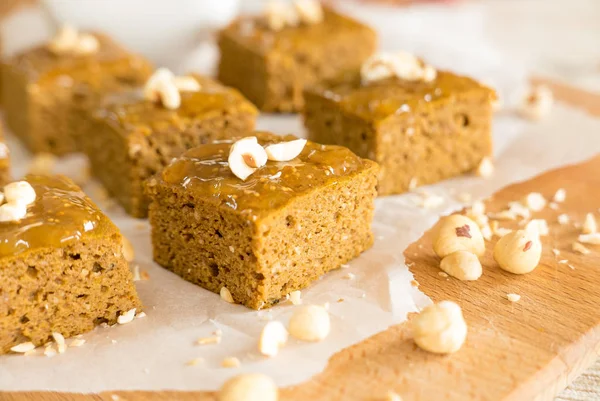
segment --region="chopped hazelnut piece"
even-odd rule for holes
[[[65,352],[66,352],[66,348],[67,348],[64,336],[60,333],[56,332],[52,332],[52,336],[57,345],[58,353],[61,354]]]
[[[579,235],[579,242],[587,244],[598,245],[600,245],[600,233],[593,233],[589,234],[585,234]]]
[[[572,247],[573,251],[577,252],[583,255],[586,255],[591,253],[591,251],[586,247],[580,243],[578,242],[574,242],[572,245]]]
[[[25,342],[14,346],[10,348],[11,351],[15,353],[25,353],[33,350],[37,347],[31,342]]]
[[[391,391],[388,391],[387,395],[386,393],[386,401],[402,401],[402,399],[400,395],[395,392]]]
[[[217,397],[218,401],[276,401],[279,399],[277,387],[272,379],[266,375],[254,373],[240,375],[226,381],[220,390]]]
[[[124,313],[121,314],[117,319],[117,323],[122,325],[125,324],[130,323],[134,319],[136,311],[136,308],[133,308]]]
[[[597,232],[597,222],[592,213],[587,213],[586,216],[584,223],[582,227],[582,233],[585,234],[592,234]]]
[[[186,365],[191,366],[196,366],[200,364],[204,361],[204,359],[200,357],[198,357],[188,361],[186,364]]]
[[[122,236],[122,247],[123,255],[126,261],[128,262],[132,262],[135,258],[135,254],[134,249],[130,241],[124,236]]]
[[[320,341],[326,338],[330,331],[330,318],[326,309],[320,306],[314,305],[299,306],[295,309],[289,323],[289,333],[296,338],[305,341]]]
[[[513,302],[518,302],[521,298],[521,296],[517,294],[512,293],[508,293],[506,296],[509,301],[515,303]]]
[[[562,225],[565,225],[569,223],[570,219],[568,215],[563,213],[564,214],[560,214],[557,218],[558,223]]]
[[[557,190],[553,198],[553,201],[557,203],[561,203],[565,201],[566,197],[566,190],[562,188],[561,188]]]
[[[235,302],[230,291],[225,287],[222,287],[220,291],[220,297],[225,301],[232,304],[235,303]]]
[[[273,357],[277,355],[279,351],[279,349],[285,345],[288,339],[288,333],[283,324],[278,321],[270,321],[264,326],[259,339],[258,347],[260,353],[266,356]]]
[[[413,319],[412,324],[414,341],[420,348],[433,353],[444,354],[448,354],[458,351],[463,345],[467,335],[467,326],[460,307],[456,303],[449,301],[443,301],[437,304],[430,305],[425,308]]]
[[[492,176],[494,172],[494,166],[492,160],[488,157],[484,157],[478,166],[476,171],[477,175],[484,178],[488,178]]]
[[[302,304],[301,293],[301,291],[292,291],[289,295],[289,299],[293,305],[298,305]]]
[[[435,80],[437,72],[434,68],[424,63],[415,56],[406,52],[397,52],[395,53],[380,53],[372,56],[363,63],[361,70],[361,75],[363,84],[367,84],[389,78],[394,77],[409,81],[420,81],[429,82]]]
[[[227,357],[222,360],[221,365],[222,367],[227,368],[236,368],[242,365],[239,359],[235,357]]]
[[[535,87],[529,88],[522,100],[519,109],[519,113],[524,117],[536,121],[541,119],[549,114],[553,105],[553,95],[551,91],[547,86],[540,85]]]
[[[199,338],[196,342],[197,345],[219,344],[221,341],[221,336],[214,336],[210,337],[207,337]]]
[[[307,143],[307,139],[298,139],[296,140],[269,145],[265,147],[265,151],[269,160],[276,161],[290,161],[297,157],[302,151]]]

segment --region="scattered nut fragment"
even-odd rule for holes
[[[494,248],[494,258],[501,268],[509,272],[516,274],[522,274],[529,273],[537,267],[541,258],[542,246],[538,236],[530,230],[516,230],[502,237],[496,244]]]
[[[60,333],[56,332],[52,332],[52,336],[57,345],[58,353],[61,354],[65,352],[66,352],[66,348],[67,348],[64,336]]]
[[[235,303],[235,302],[230,291],[225,287],[222,287],[220,291],[220,297],[225,301],[232,304]]]
[[[546,220],[542,219],[535,219],[526,224],[526,230],[534,230],[535,233],[540,236],[545,236],[549,235],[549,228]]]
[[[72,347],[79,347],[84,345],[86,341],[85,339],[74,339],[70,344],[69,346]]]
[[[525,201],[526,206],[531,210],[535,212],[539,212],[539,211],[543,210],[546,205],[547,201],[546,200],[541,193],[533,192],[526,196]]]
[[[549,202],[548,207],[549,205],[549,208],[553,210],[557,210],[559,209],[559,205],[555,202]]]
[[[17,353],[25,353],[33,350],[37,347],[31,342],[25,342],[14,346],[10,348],[11,351]]]
[[[511,302],[518,302],[521,298],[521,296],[517,294],[511,293],[509,293],[506,295],[508,300]]]
[[[477,168],[476,172],[478,176],[485,178],[488,178],[492,176],[494,172],[494,166],[492,160],[488,157],[484,157],[481,161]]]
[[[492,239],[493,235],[492,229],[491,228],[489,224],[487,224],[482,227],[481,228],[481,232],[483,237],[486,241],[490,241]]]
[[[126,261],[128,262],[132,262],[135,258],[135,252],[133,247],[130,241],[124,236],[122,236],[122,249],[123,255]]]
[[[298,139],[290,141],[274,144],[266,146],[264,149],[267,155],[268,160],[277,161],[288,161],[292,160],[297,157],[302,151],[307,143],[307,139]]]
[[[429,193],[425,193],[423,194],[422,203],[422,207],[426,209],[432,209],[437,208],[444,204],[445,202],[445,198],[439,195]]]
[[[198,81],[192,76],[176,76],[172,78],[172,79],[175,86],[179,91],[184,92],[197,92],[201,90],[201,87]]]
[[[590,249],[589,249],[580,243],[578,242],[574,242],[572,245],[572,250],[581,254],[586,255],[591,253]]]
[[[513,230],[506,228],[500,227],[498,221],[492,221],[490,226],[492,231],[492,232],[495,236],[502,237],[509,233],[513,231]]]
[[[200,357],[199,357],[192,359],[187,362],[186,363],[187,366],[196,366],[200,364],[204,361],[204,359]]]
[[[196,342],[197,345],[220,344],[222,337],[219,335],[214,335],[216,336],[198,338]]]
[[[565,225],[569,223],[570,219],[568,215],[563,213],[564,214],[560,214],[557,218],[558,223],[562,225]]]
[[[596,245],[600,245],[600,233],[592,233],[588,234],[583,234],[579,235],[578,240],[579,238],[579,242],[589,244]]]
[[[218,401],[277,401],[279,397],[277,387],[272,379],[266,375],[254,373],[240,375],[226,381],[220,390],[217,397]]]
[[[454,214],[449,216],[443,217],[433,229],[433,250],[441,259],[452,253],[462,250],[471,252],[478,256],[482,256],[485,252],[485,244],[484,239],[478,226],[474,221],[463,215]]]
[[[592,213],[587,213],[586,216],[584,223],[582,227],[582,233],[585,234],[592,234],[597,232],[597,223]]]
[[[316,0],[294,0],[294,6],[300,21],[306,24],[317,24],[322,22],[324,18],[324,13],[320,1]]]
[[[551,110],[553,103],[553,95],[550,89],[544,85],[537,85],[539,86],[529,88],[522,100],[519,109],[519,113],[526,118],[537,121],[548,115]]]
[[[388,391],[388,394],[387,392],[385,401],[402,401],[402,397],[400,395],[393,391]]]
[[[277,355],[279,351],[279,349],[285,345],[288,339],[288,332],[282,323],[278,321],[270,321],[264,326],[259,339],[258,347],[260,353],[266,356],[273,357]]]
[[[242,365],[239,359],[235,357],[227,357],[222,360],[221,365],[222,367],[227,368],[236,368]]]
[[[158,68],[149,78],[146,82],[143,89],[143,94],[145,99],[156,102],[160,100],[160,94],[158,90],[159,83],[166,81],[173,81],[175,76],[169,69],[165,68]]]
[[[417,188],[418,186],[418,180],[416,177],[412,177],[410,181],[409,182],[408,186],[408,190],[411,191]]]
[[[289,294],[289,298],[290,302],[294,305],[301,305],[302,303],[301,295],[301,291],[297,290],[299,291],[293,291]]]
[[[299,306],[295,309],[289,323],[289,334],[298,339],[305,341],[320,341],[326,338],[330,331],[330,317],[325,307],[314,305]]]
[[[178,89],[172,81],[162,80],[157,83],[156,89],[159,95],[161,101],[164,107],[171,110],[175,110],[179,108],[181,104],[181,96]]]
[[[467,335],[467,326],[462,314],[461,308],[455,303],[450,301],[443,301],[437,304],[430,305],[423,309],[420,314],[415,317],[412,322],[413,335],[415,343],[421,348],[430,352],[442,354],[448,354],[458,351],[464,343]]]
[[[70,53],[82,55],[87,55],[95,53],[99,50],[100,44],[97,38],[91,34],[81,33],[75,28],[69,25],[63,25],[57,32],[57,33],[53,39],[49,41],[47,47],[53,53],[58,55]]]
[[[247,137],[237,141],[232,145],[228,159],[229,168],[231,169],[232,173],[242,180],[245,180],[259,168],[266,164],[268,157],[267,153],[263,147],[258,142],[256,137]]]
[[[470,252],[464,251],[457,251],[443,258],[440,264],[440,268],[449,275],[463,281],[477,280],[482,274],[482,267],[480,262],[476,255]]]
[[[121,314],[117,319],[117,323],[122,325],[125,324],[130,323],[134,319],[136,311],[136,308],[133,308],[124,313]]]
[[[405,52],[398,52],[394,53],[380,53],[372,56],[364,62],[361,68],[361,76],[363,84],[367,84],[389,78],[394,77],[409,81],[420,81],[429,82],[434,80],[437,75],[437,71],[432,67],[424,63],[412,54]]]
[[[566,197],[566,190],[562,188],[561,188],[557,190],[553,198],[553,201],[557,203],[561,203],[565,201]]]

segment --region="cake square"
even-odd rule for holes
[[[491,130],[493,110],[494,91],[472,79],[445,71],[437,71],[437,76],[429,82],[418,80],[413,81],[392,77],[364,84],[359,71],[349,71],[305,91],[306,104],[303,115],[309,138],[316,142],[346,146],[360,156],[376,161],[380,166],[378,190],[380,195],[399,194],[417,185],[426,185],[470,171],[477,167],[484,158],[492,155],[492,143]]]
[[[341,71],[356,68],[375,51],[377,44],[376,33],[365,25],[349,17],[340,14],[330,8],[324,8],[322,12],[322,20],[311,24],[301,23],[295,26],[287,26],[275,31],[267,24],[265,15],[240,17],[220,32],[218,40],[220,51],[220,61],[218,69],[218,78],[222,82],[238,89],[262,111],[279,112],[290,112],[299,111],[304,105],[302,89],[320,80],[333,77]]]
[[[143,83],[152,71],[151,65],[144,59],[127,51],[104,34],[96,33],[92,36],[97,42],[97,51],[84,53],[70,52],[57,52],[52,49],[51,42],[20,53],[4,61],[2,71],[2,94],[6,123],[11,130],[33,153],[44,152],[59,155],[79,151],[78,140],[81,129],[78,111],[92,107],[96,96],[101,93],[114,91],[120,87]]]
[[[268,162],[244,181],[233,174],[227,162],[233,139],[199,146],[186,152],[148,182],[146,188],[152,200],[149,216],[152,229],[153,256],[156,262],[191,282],[218,293],[225,287],[230,291],[234,301],[250,308],[259,309],[275,305],[290,292],[304,288],[324,274],[341,266],[372,246],[373,240],[371,228],[376,190],[377,164],[357,156],[345,148],[308,142],[298,157],[288,162]],[[281,137],[265,132],[255,132],[260,146],[296,139],[292,136]]]
[[[142,87],[108,95],[103,98],[100,106],[92,116],[93,132],[83,137],[83,147],[90,160],[92,174],[99,179],[107,190],[133,217],[147,217],[148,198],[143,193],[143,181],[158,172],[173,159],[188,149],[209,141],[242,135],[253,130],[258,112],[254,106],[235,90],[224,86],[206,77],[192,75],[199,86],[199,91],[181,91],[181,104],[177,109],[171,109],[158,102],[146,98]]]
[[[122,251],[122,237],[118,229],[72,181],[64,177],[27,176],[25,180],[35,190],[35,200],[27,206],[26,216],[17,221],[5,221],[7,202],[0,206],[0,239],[0,293],[2,297],[0,304],[0,354],[7,352],[15,345],[30,342],[38,346],[51,340],[52,333],[61,333],[65,338],[91,330],[100,323],[115,324],[119,315],[136,308],[139,312],[141,306],[129,268]],[[4,194],[8,198],[8,187],[4,187]]]

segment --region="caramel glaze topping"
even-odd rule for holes
[[[95,114],[95,118],[101,118],[120,132],[123,128],[127,131],[140,131],[147,134],[174,126],[182,129],[200,118],[207,118],[213,115],[221,115],[227,113],[234,114],[240,112],[245,112],[258,115],[257,109],[240,94],[237,90],[226,87],[208,78],[197,75],[191,75],[197,80],[201,87],[200,91],[194,92],[181,91],[181,106],[175,110],[170,110],[164,107],[158,102],[154,102],[144,99],[142,88],[119,92],[108,96],[104,99],[100,108]]]
[[[26,251],[40,248],[51,247],[58,248],[79,240],[93,232],[97,234],[105,233],[113,229],[113,225],[75,184],[65,177],[26,176],[25,180],[30,183],[36,192],[36,201],[29,206],[27,216],[19,222],[0,222],[0,258],[13,256]]]
[[[339,104],[344,111],[368,121],[379,122],[391,116],[406,113],[414,113],[417,109],[422,110],[432,106],[441,99],[451,99],[472,91],[483,92],[490,102],[496,98],[495,92],[491,89],[470,78],[458,75],[445,71],[438,71],[436,79],[431,82],[401,80],[397,78],[390,78],[364,85],[362,85],[359,72],[347,72],[334,79],[321,84],[310,90]]]
[[[284,206],[291,199],[318,187],[334,185],[368,168],[372,168],[376,163],[360,158],[346,148],[339,146],[315,144],[309,141],[296,159],[286,162],[278,162],[268,161],[266,166],[260,168],[244,181],[232,174],[227,162],[231,145],[236,140],[226,140],[197,147],[188,151],[165,168],[160,177],[166,184],[182,186],[195,197],[217,202],[226,207],[248,214],[251,218]],[[283,137],[264,132],[253,132],[262,146],[298,139],[290,135]]]
[[[327,40],[333,40],[348,33],[353,32],[376,35],[371,29],[353,19],[340,14],[324,6],[324,18],[321,23],[308,25],[304,24],[295,27],[291,26],[284,28],[280,31],[273,31],[267,26],[263,15],[243,17],[236,20],[222,32],[258,53],[263,54],[271,50],[275,50],[290,54],[303,53],[308,57],[314,52],[315,43],[321,43]]]

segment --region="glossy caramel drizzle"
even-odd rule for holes
[[[321,145],[309,142],[297,158],[288,162],[278,162],[268,161],[266,166],[260,168],[244,182],[232,173],[228,166],[227,160],[232,141],[228,140],[200,146],[187,152],[163,170],[162,179],[169,184],[182,186],[193,193],[195,197],[217,202],[230,208],[254,215],[284,206],[290,199],[317,187],[332,185],[343,179],[365,169],[368,162],[360,158],[344,147],[329,145]],[[293,136],[281,137],[266,133],[254,132],[262,146],[297,139]]]
[[[12,256],[29,250],[48,247],[59,248],[73,242],[81,240],[83,236],[92,231],[99,233],[108,229],[112,225],[109,221],[82,191],[68,179],[64,177],[28,176],[24,179],[32,185],[36,192],[36,201],[29,206],[27,216],[19,222],[0,222],[0,258]]]

